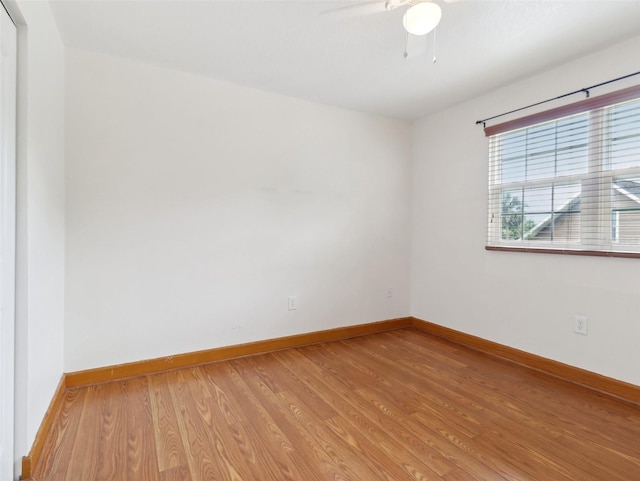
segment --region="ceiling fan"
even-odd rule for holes
[[[438,4],[431,0],[373,0],[338,8],[324,13],[355,11],[362,15],[394,10],[403,7],[408,7],[403,16],[403,26],[407,33],[407,37],[405,43],[404,58],[408,57],[409,34],[420,36],[424,36],[434,30],[433,47],[433,63],[436,63],[435,48],[435,29],[441,20],[442,14],[441,8]],[[446,3],[454,3],[460,0],[442,0]]]
[[[403,25],[406,31],[411,34],[420,36],[425,35],[432,31],[440,22],[442,11],[439,5],[429,0],[424,1],[418,0],[386,0],[383,7],[388,11],[404,6],[409,6],[403,17]]]
[[[403,17],[403,26],[408,33],[419,36],[425,35],[432,31],[440,22],[442,11],[438,4],[430,0],[373,0],[335,9],[324,13],[352,11],[357,10],[361,14],[379,13],[385,11],[391,11],[401,7],[408,7]],[[447,3],[452,3],[459,0],[443,0]]]

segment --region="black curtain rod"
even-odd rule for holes
[[[573,95],[581,93],[584,93],[588,99],[590,95],[590,90],[599,87],[635,76],[640,75],[640,71],[639,71],[587,87],[539,102],[507,112],[503,113],[481,120],[475,121],[476,125],[482,124],[486,128],[486,122],[498,118],[527,109],[546,103],[564,98]]]

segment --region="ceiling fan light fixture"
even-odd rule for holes
[[[440,21],[442,12],[440,7],[434,3],[429,1],[419,3],[409,8],[403,18],[403,26],[411,34],[420,36],[428,34],[431,31],[437,26]]]

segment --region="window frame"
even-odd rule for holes
[[[621,246],[611,237],[612,232],[611,199],[604,194],[610,192],[619,171],[603,169],[603,153],[610,147],[597,135],[593,136],[592,129],[599,129],[606,109],[617,104],[640,99],[640,84],[614,92],[530,115],[492,126],[484,127],[485,134],[489,139],[489,157],[487,238],[485,246],[486,250],[497,251],[526,252],[634,258],[640,258],[640,247],[629,249],[629,245]],[[545,178],[539,181],[527,180],[501,184],[499,177],[502,171],[495,167],[494,149],[498,148],[499,135],[532,127],[541,124],[580,114],[588,114],[588,127],[590,131],[588,142],[588,170],[586,174],[575,174],[568,177],[575,182],[594,181],[602,183],[597,191],[583,189],[581,196],[599,195],[597,202],[582,202],[588,211],[581,210],[581,230],[579,242],[562,244],[546,241],[536,241],[535,247],[528,243],[522,245],[523,240],[511,240],[502,238],[502,193],[510,187],[519,188],[533,187],[537,185],[554,186],[562,183],[563,178],[554,176]],[[625,169],[625,173],[640,177],[640,167]],[[597,216],[598,221],[584,222],[583,214],[587,216]],[[587,231],[597,225],[597,230],[594,234],[589,230],[590,237],[583,237]],[[552,201],[550,217],[553,219],[555,208]],[[600,242],[606,238],[608,242]]]

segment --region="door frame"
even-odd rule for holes
[[[15,385],[15,294],[16,200],[16,131],[17,75],[17,29],[4,6],[0,4],[0,62],[0,479],[14,479],[15,451],[14,441]]]

